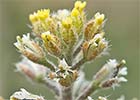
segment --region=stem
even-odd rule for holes
[[[79,95],[76,99],[77,100],[84,100],[94,92],[99,88],[97,83],[92,81],[86,89],[80,94]]]
[[[50,62],[44,58],[39,61],[38,62],[38,63],[43,65],[47,67],[52,71],[55,71],[55,67],[56,69],[55,65]]]
[[[52,93],[53,91],[58,97],[60,94],[60,89],[57,83],[51,81],[46,78],[45,78],[42,83],[44,83],[51,91],[52,89]]]
[[[67,87],[63,87],[63,85],[61,89],[62,89],[61,93],[62,91],[62,100],[72,100],[72,86]]]
[[[69,47],[66,55],[66,60],[69,66],[70,65],[71,67],[72,63],[72,49],[69,48],[74,48],[73,47]]]
[[[81,50],[82,45],[84,41],[84,36],[82,36],[84,35],[80,36],[78,41],[79,41],[77,44],[76,50],[74,50],[73,55],[74,59]]]
[[[79,53],[81,49],[81,45],[74,51],[73,56],[74,57],[76,57],[78,53]]]
[[[81,66],[82,65],[87,61],[83,58],[71,68],[73,69],[71,70],[75,70],[75,69],[79,70]]]
[[[55,71],[56,66],[49,61],[47,59],[46,62],[47,67],[49,67],[51,71]]]

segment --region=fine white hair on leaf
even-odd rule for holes
[[[66,9],[61,9],[59,10],[55,13],[52,14],[52,17],[56,18],[60,20],[62,20],[66,18],[66,17],[70,15],[70,11]]]
[[[59,61],[59,66],[61,66],[65,68],[69,66],[68,65],[65,60],[66,59],[63,59]]]
[[[124,67],[120,69],[118,73],[118,75],[124,75],[124,76],[128,74],[127,69],[127,67]]]
[[[127,82],[127,79],[123,77],[118,77],[114,78],[116,80],[116,82],[112,84],[113,91],[114,89],[115,91],[115,87],[119,87],[121,82]]]
[[[118,82],[127,82],[127,79],[123,77],[119,77],[118,80]]]
[[[109,73],[108,78],[111,78],[114,73],[115,70],[114,70],[116,67],[118,63],[116,59],[109,59],[109,61],[107,62],[108,63],[103,66],[108,70]]]
[[[50,72],[51,71],[42,65],[37,64],[29,60],[25,57],[23,57],[23,59],[19,62],[16,64],[17,71],[21,72],[22,74],[22,67],[26,68],[33,72],[35,75],[36,76],[41,76],[39,75],[44,76],[46,75],[46,74]],[[24,65],[24,66],[23,67],[23,65]]]
[[[26,100],[24,99],[29,100],[43,100],[45,99],[41,96],[35,95],[30,93],[25,90],[26,89],[21,88],[20,91],[14,93],[10,98],[13,98],[17,100]],[[14,99],[9,99],[12,100]]]

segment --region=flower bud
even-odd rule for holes
[[[56,80],[58,80],[58,81],[62,86],[66,86],[67,87],[71,85],[77,78],[78,76],[78,72],[75,70],[71,70],[71,67],[69,66],[68,65],[64,59],[62,61],[61,59],[58,67],[59,68],[56,72]]]
[[[91,60],[103,53],[104,51],[108,46],[108,42],[104,40],[106,39],[102,38],[103,37],[99,34],[95,35],[95,36],[92,40],[88,41],[85,41],[83,44],[82,48],[84,56],[85,59],[90,61]]]
[[[107,79],[108,78],[112,77],[114,73],[116,67],[118,63],[115,59],[114,60],[110,60],[107,62],[108,63],[104,65],[99,71],[100,72],[97,72],[94,78],[94,79],[99,81],[100,82]]]
[[[80,13],[75,7],[71,12],[71,16],[76,17],[77,17],[81,14]]]
[[[36,64],[25,58],[22,60],[22,61],[16,64],[17,70],[27,77],[28,78],[34,81],[39,81],[37,82],[43,81],[43,80],[45,77],[48,70],[47,71],[46,67],[42,66],[43,65]]]
[[[23,35],[22,39],[20,36],[17,36],[17,42],[13,44],[19,49],[19,50],[22,54],[32,61],[36,63],[37,63],[43,59],[45,55],[44,56],[44,52],[43,49],[38,45],[40,44],[38,44],[34,41],[30,39],[30,34],[28,33],[27,35]]]
[[[35,12],[34,14],[30,14],[29,17],[30,22],[31,20],[31,23],[34,23],[38,21],[37,14]]]
[[[83,28],[85,20],[85,14],[84,9],[86,5],[86,2],[84,2],[82,3],[81,1],[77,1],[76,0],[75,5],[71,12],[71,17],[73,21],[73,29],[76,31],[74,32],[78,34],[76,35],[80,35],[82,30],[83,30]]]
[[[90,40],[90,39],[94,38],[95,35],[98,34],[104,35],[103,28],[102,30],[102,26],[104,19],[104,14],[99,15],[101,14],[100,13],[96,13],[98,14],[95,14],[95,19],[91,19],[85,26],[84,32],[85,38],[86,40]]]
[[[86,25],[84,31],[85,39],[88,40],[92,39],[95,33],[94,29],[95,31],[94,26],[94,20],[90,20]]]
[[[62,38],[62,39],[66,44],[67,45],[71,47],[76,43],[77,39],[76,35],[72,29],[66,30],[64,29],[61,34]]]
[[[48,9],[40,9],[42,10],[38,10],[37,13],[35,11],[34,14],[30,14],[29,17],[29,19],[33,25],[35,22],[42,21],[43,21],[50,16],[50,10]]]
[[[44,45],[48,52],[56,56],[60,56],[61,52],[61,44],[59,38],[58,40],[58,36],[57,38],[56,36],[52,34],[48,31],[48,32],[43,33],[42,32],[41,37],[44,43]]]
[[[103,23],[105,16],[104,14],[100,14],[99,12],[97,13],[96,13],[94,17],[95,17],[95,25],[101,25]]]
[[[72,24],[72,19],[69,17],[65,18],[67,19],[62,20],[62,24],[64,28],[68,29],[71,28]]]
[[[54,19],[54,18],[50,16],[50,10],[48,9],[42,9],[40,10],[36,11],[38,12],[34,12],[34,14],[30,14],[29,17],[30,22],[31,20],[33,33],[39,37],[40,37],[41,33],[48,31],[55,33],[57,29],[56,19]]]
[[[72,83],[72,81],[70,80],[72,80],[70,75],[66,75],[64,78],[60,78],[59,81],[59,83],[63,86],[67,87],[71,85]]]
[[[126,81],[128,80],[121,76],[127,75],[127,71],[126,67],[120,68],[122,67],[119,67],[117,66],[121,64],[119,63],[114,59],[112,61],[111,59],[106,63],[108,64],[106,64],[98,71],[94,77],[94,80],[98,83],[100,83],[100,86],[106,88],[106,87],[110,87],[119,86],[117,85],[121,82],[128,82]]]
[[[75,8],[79,10],[81,12],[82,12],[86,5],[86,2],[76,1],[74,7]]]
[[[52,79],[56,78],[56,74],[54,72],[50,72],[48,76],[51,80]]]

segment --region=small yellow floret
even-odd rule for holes
[[[22,42],[22,38],[20,36],[16,36],[17,42],[20,43]]]
[[[50,10],[48,9],[44,9],[42,10],[43,9],[37,11],[38,18],[41,20],[44,20],[49,17],[50,13]]]
[[[72,19],[69,17],[68,17],[62,21],[62,25],[66,28],[70,28],[72,24]]]
[[[76,17],[80,15],[80,12],[75,8],[74,8],[71,13],[71,17],[72,16]]]
[[[79,10],[80,11],[81,11],[85,8],[86,4],[85,0],[84,2],[78,1],[76,1],[75,4],[75,8]]]
[[[45,32],[41,34],[41,38],[45,41],[43,42],[51,41],[55,41],[53,37],[50,33],[49,31],[47,32]]]
[[[50,13],[50,10],[48,9],[40,9],[42,10],[38,10],[37,13],[31,14],[29,15],[29,19],[32,23],[36,22],[40,20],[44,20],[49,17]]]
[[[9,99],[12,100],[19,100],[13,97]]]
[[[101,25],[103,23],[105,16],[104,14],[96,13],[94,17],[95,17],[95,21],[97,25]]]
[[[121,62],[124,64],[126,64],[126,60],[125,62],[124,58]]]
[[[31,14],[29,16],[29,20],[33,23],[36,21],[34,16]]]

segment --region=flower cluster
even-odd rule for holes
[[[30,39],[30,34],[28,33],[27,35],[23,35],[22,39],[20,36],[17,36],[17,42],[13,44],[19,49],[19,51],[29,59],[35,62],[37,62],[44,57],[44,54],[43,49],[38,45],[40,44],[38,44],[33,40]]]
[[[27,35],[23,35],[23,37],[17,36],[17,42],[14,44],[23,56],[23,60],[16,64],[18,71],[33,81],[45,84],[50,89],[54,92],[58,100],[84,100],[88,97],[89,100],[93,100],[89,96],[95,91],[102,88],[106,88],[118,86],[122,82],[128,81],[123,76],[127,75],[127,68],[122,66],[125,64],[125,60],[118,62],[114,59],[107,62],[93,77],[92,81],[87,81],[84,76],[85,75],[81,67],[84,63],[91,61],[100,56],[108,53],[109,44],[105,37],[104,24],[105,26],[105,15],[98,12],[94,15],[94,17],[89,20],[86,17],[85,9],[86,5],[86,2],[76,1],[72,10],[67,10],[65,9],[59,10],[55,13],[51,13],[50,9],[42,9],[29,15],[29,19],[31,23],[32,28],[32,32],[28,33]],[[21,93],[24,98],[26,94],[28,100],[29,93],[22,89],[21,91],[11,96],[11,100],[21,100],[19,95],[16,99],[16,95]],[[107,100],[103,97],[99,97],[98,100]],[[45,100],[43,99],[36,99],[39,100]],[[33,97],[37,98],[36,96]]]
[[[108,87],[112,87],[114,88],[115,86],[119,86],[119,83],[122,82],[127,82],[127,78],[126,80],[123,76],[127,75],[127,67],[122,67],[124,63],[125,65],[125,60],[122,60],[119,64],[114,58],[113,60],[111,59],[107,62],[108,63],[104,65],[94,77],[95,81],[100,84],[100,86],[104,88]]]
[[[58,66],[58,70],[54,73],[55,72],[50,73],[49,76],[50,78],[55,80],[61,84],[62,86],[66,86],[67,87],[71,85],[77,78],[78,76],[78,72],[75,70],[71,70],[71,66],[68,66],[68,65],[64,59],[60,61]]]

